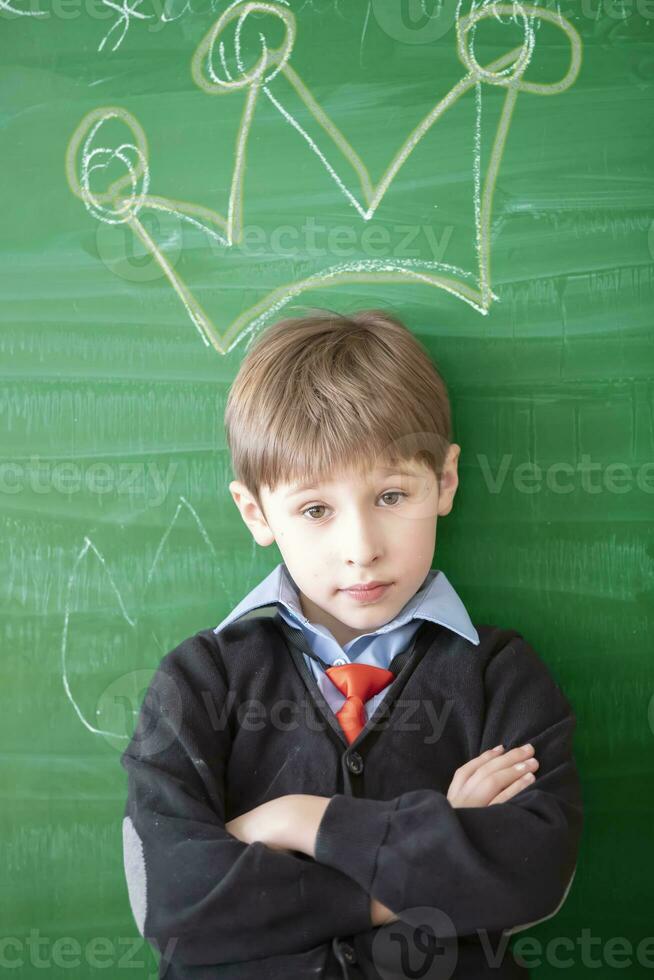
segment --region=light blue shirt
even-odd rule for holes
[[[478,634],[470,619],[462,601],[442,571],[431,569],[420,587],[394,618],[374,631],[357,636],[341,647],[327,627],[309,621],[302,611],[298,589],[285,564],[281,562],[275,569],[242,599],[232,611],[213,631],[217,633],[229,624],[264,607],[277,608],[281,616],[292,626],[302,630],[311,649],[324,661],[333,666],[354,662],[366,664],[387,669],[394,657],[406,648],[424,619],[445,627],[476,645],[480,643]],[[333,683],[317,662],[306,654],[305,659],[315,678],[322,694],[332,710],[336,713],[344,703],[345,697]],[[385,694],[383,690],[366,702],[365,708],[369,719]]]

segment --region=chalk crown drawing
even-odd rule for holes
[[[463,16],[462,0],[458,0],[454,27],[457,55],[465,71],[449,92],[436,103],[402,143],[375,186],[363,161],[290,64],[297,37],[297,23],[288,1],[235,0],[219,16],[193,53],[190,72],[197,87],[207,95],[223,97],[242,90],[246,96],[236,141],[233,171],[226,216],[203,205],[151,194],[147,137],[139,121],[122,106],[102,106],[84,116],[70,139],[66,155],[66,173],[71,190],[101,223],[127,225],[160,266],[204,343],[224,355],[245,337],[253,337],[259,327],[294,297],[306,291],[351,282],[413,282],[445,290],[485,315],[497,297],[491,287],[491,226],[493,194],[518,93],[545,96],[561,94],[573,84],[581,67],[581,40],[575,28],[559,12],[524,3],[502,3],[486,0]],[[142,223],[140,214],[148,209],[170,213],[200,229],[223,249],[237,248],[242,241],[245,200],[244,187],[248,144],[259,98],[266,98],[305,142],[363,222],[370,221],[412,151],[444,114],[470,92],[475,99],[475,135],[473,161],[475,270],[440,262],[415,259],[366,259],[330,265],[298,281],[282,283],[230,322],[216,325]],[[568,69],[560,80],[542,85],[525,79],[536,43],[534,20],[549,22],[561,30],[571,45]],[[505,15],[522,24],[523,43],[484,67],[474,58],[475,27],[485,18]],[[271,49],[260,31],[261,55],[251,69],[243,62],[242,35],[248,16],[265,13],[279,19],[285,32],[282,45]],[[505,94],[483,181],[481,171],[482,85],[504,88]],[[325,145],[317,143],[283,104],[274,80],[283,74],[324,134]],[[359,181],[359,193],[352,192],[328,155],[327,148],[338,151],[350,164]],[[102,128],[111,119],[123,122],[131,137],[113,148],[102,143]],[[118,161],[127,171],[101,192],[91,188],[98,173]],[[229,35],[238,74],[228,68],[225,44]]]

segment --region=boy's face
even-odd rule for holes
[[[437,517],[449,514],[458,483],[457,464],[461,446],[450,444],[439,487],[433,470],[414,462],[401,464],[397,470],[379,468],[365,475],[349,471],[330,482],[302,489],[292,484],[279,485],[272,493],[266,486],[259,489],[263,512],[245,486],[234,480],[228,487],[257,543],[266,546],[276,542],[291,575],[299,590],[302,609],[308,620],[327,627],[341,646],[361,634],[369,633],[393,619],[422,584],[431,567],[435,547]],[[380,596],[361,601],[346,590],[352,586],[373,581],[387,583]]]

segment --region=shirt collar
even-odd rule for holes
[[[420,588],[391,621],[379,627],[374,634],[384,634],[415,619],[423,619],[442,625],[475,645],[480,643],[479,637],[462,601],[442,570],[431,569]],[[304,626],[322,632],[324,628],[310,622],[305,616],[300,605],[298,589],[285,564],[281,562],[275,569],[242,599],[232,611],[213,631],[217,633],[236,620],[262,607],[281,605]],[[332,635],[325,629],[325,635]]]

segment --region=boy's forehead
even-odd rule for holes
[[[274,493],[284,497],[293,496],[308,490],[314,490],[320,487],[335,486],[339,484],[364,485],[372,483],[377,479],[386,476],[398,476],[411,477],[418,474],[418,469],[415,463],[403,461],[394,465],[380,465],[369,469],[353,468],[341,472],[326,480],[303,481],[299,482],[292,481],[279,485]]]

